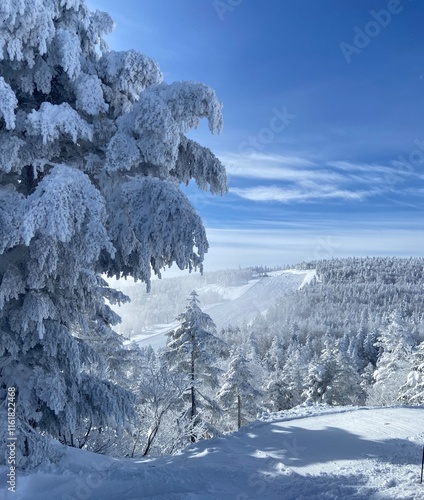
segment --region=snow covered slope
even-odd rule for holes
[[[178,456],[139,460],[134,459],[116,460],[69,448],[65,457],[59,465],[27,475],[18,475],[18,493],[0,496],[1,500],[68,500],[85,498],[96,500],[136,500],[140,499],[175,500],[207,499],[212,500],[279,500],[360,499],[365,500],[424,499],[424,485],[419,484],[421,456],[424,433],[424,407],[362,408],[312,406],[303,406],[278,415],[264,416],[262,420],[228,437],[204,441],[190,447]],[[5,473],[2,469],[0,487],[4,486]]]
[[[204,309],[212,318],[218,329],[231,325],[236,326],[254,319],[257,314],[263,313],[279,298],[286,294],[301,288],[312,280],[315,275],[315,271],[304,271],[289,270],[283,271],[272,272],[257,280],[253,280],[242,288],[243,293],[237,296],[232,300]],[[201,289],[198,294],[201,296]]]
[[[195,290],[202,300],[202,294],[213,292],[223,300],[218,303],[208,307],[201,304],[202,309],[210,315],[219,330],[229,325],[239,326],[254,319],[257,314],[265,312],[277,299],[310,283],[316,276],[316,270],[287,270],[271,272],[238,287],[225,287],[217,285],[209,285]],[[145,328],[141,334],[132,337],[130,341],[135,341],[142,345],[151,345],[155,348],[164,346],[166,341],[165,334],[175,328],[179,324],[174,322],[169,324],[156,325],[152,327]]]

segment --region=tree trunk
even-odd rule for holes
[[[92,423],[90,419],[90,423],[86,433],[85,434],[83,438],[79,443],[79,448],[81,449],[85,446],[91,432],[92,427]]]
[[[240,429],[241,425],[241,399],[240,395],[237,395],[237,401],[238,419],[238,429]]]
[[[130,456],[132,459],[134,456],[134,454],[138,443],[140,438],[141,432],[141,428],[139,428],[137,432],[137,435],[134,441],[134,442]]]
[[[191,390],[191,421],[192,425],[191,442],[195,442],[196,441],[196,437],[194,433],[195,421],[195,419],[197,411],[196,406],[195,389],[194,385],[195,379],[195,369],[194,348],[191,353],[191,379],[192,383]]]
[[[153,443],[159,429],[160,423],[157,423],[155,427],[151,433],[149,434],[147,443],[145,448],[142,454],[142,456],[147,456]]]
[[[165,413],[164,409],[159,415],[156,421],[155,427],[149,435],[147,444],[142,456],[147,456],[149,452],[155,438],[160,428],[162,419]]]

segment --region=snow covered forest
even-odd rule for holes
[[[222,105],[213,89],[199,82],[165,83],[157,62],[133,50],[122,52],[109,50],[104,38],[115,26],[108,13],[90,12],[84,0],[2,0],[0,7],[0,353],[0,444],[0,470],[32,472],[37,467],[56,464],[72,449],[128,460],[181,454],[191,445],[228,435],[259,419],[266,423],[269,414],[287,415],[308,408],[407,405],[424,405],[424,259],[387,257],[335,259],[300,263],[295,269],[263,267],[227,270],[163,280],[152,279],[171,266],[200,272],[209,246],[203,222],[180,186],[194,182],[200,190],[223,196],[228,190],[225,167],[209,149],[186,137],[204,119],[213,135],[223,127]],[[259,287],[255,299],[263,309],[238,310],[238,320],[218,328],[212,314],[256,285],[271,279],[276,288]],[[139,341],[139,336],[157,325],[168,325],[162,346]],[[121,280],[132,277],[137,283],[120,291],[111,287],[107,279]],[[15,482],[9,478],[8,485],[14,492]]]
[[[216,365],[215,379],[219,381],[215,386],[199,381],[199,391],[208,403],[200,412],[205,416],[206,436],[218,435],[238,428],[239,401],[241,404],[241,418],[244,424],[254,420],[259,413],[287,410],[302,404],[361,405],[424,404],[424,366],[423,351],[424,347],[422,277],[424,270],[424,259],[386,258],[333,259],[299,264],[297,271],[314,269],[315,277],[309,284],[274,297],[272,306],[248,323],[223,328],[213,334],[228,347],[217,355],[220,349],[209,347],[210,363]],[[271,279],[275,271],[265,268],[222,271],[153,282],[151,294],[137,287],[128,288],[128,293],[133,296],[128,321],[123,320],[128,332],[136,339],[147,323],[174,319],[174,309],[185,309],[190,289],[196,288],[202,306],[208,311],[214,303],[229,304],[224,298],[254,281]],[[140,350],[141,355],[163,367],[170,367],[169,358],[172,341],[157,350],[145,346],[149,341],[127,342],[128,348]],[[177,426],[168,423],[155,434],[157,448],[153,447],[154,453],[162,453],[161,446],[168,453],[175,449],[160,443],[168,425]],[[170,421],[178,422],[184,411],[180,408]],[[129,329],[136,327],[132,314],[138,312],[139,330]],[[152,316],[143,317],[143,311],[151,309]],[[187,375],[191,372],[187,367],[178,371]],[[184,412],[190,412],[188,402]],[[143,439],[148,442],[148,432]]]

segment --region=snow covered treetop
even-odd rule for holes
[[[108,13],[89,11],[84,0],[3,0],[0,4],[0,154],[0,183],[26,198],[45,185],[39,181],[54,172],[56,185],[60,186],[61,175],[65,187],[71,178],[69,167],[86,173],[77,181],[89,183],[98,192],[107,214],[103,224],[108,235],[110,251],[104,251],[96,263],[96,269],[119,277],[130,275],[149,283],[151,269],[160,274],[160,268],[175,263],[183,269],[199,267],[209,246],[201,221],[178,186],[193,179],[199,188],[221,195],[228,190],[224,166],[209,150],[186,138],[185,133],[205,118],[212,133],[222,130],[222,106],[213,90],[199,82],[163,83],[163,76],[157,64],[151,59],[133,50],[118,52],[110,51],[103,39],[115,26]],[[28,229],[28,220],[25,229],[15,227],[16,235],[9,240],[27,245],[41,233]],[[63,227],[55,226],[62,235],[64,226],[71,227],[74,222],[65,220],[77,209],[67,206],[62,215]],[[40,214],[50,207],[42,207],[43,197],[38,197]],[[149,219],[155,215],[162,218],[153,224]],[[56,241],[61,241],[60,234],[50,236]],[[25,241],[18,237],[25,233]]]
[[[81,65],[81,55],[94,55],[96,44],[102,49],[107,49],[102,37],[112,31],[114,24],[110,16],[106,13],[97,11],[93,13],[89,12],[83,0],[2,0],[0,7],[0,21],[2,28],[0,34],[0,60],[6,60],[24,62],[31,68],[35,65],[40,56],[58,57],[55,62],[59,62],[69,75],[77,76],[74,71]],[[56,46],[54,52],[50,51],[52,45]]]

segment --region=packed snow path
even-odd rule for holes
[[[20,500],[71,500],[80,499],[105,500],[136,500],[140,499],[165,500],[231,500],[360,499],[365,500],[424,499],[424,485],[419,484],[422,447],[424,432],[424,407],[410,408],[336,408],[317,406],[305,406],[277,415],[270,416],[230,436],[201,442],[188,448],[178,456],[139,460],[133,459],[117,460],[74,449],[67,449],[66,457],[57,466],[46,468],[26,476],[20,473],[17,494],[9,494],[1,498]]]

